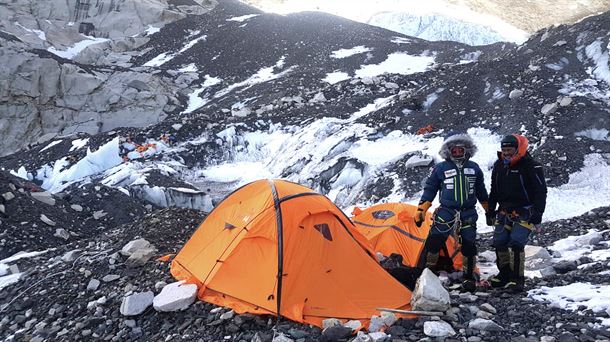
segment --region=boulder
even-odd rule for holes
[[[525,265],[527,270],[539,270],[547,267],[551,265],[552,256],[550,254],[544,247],[526,245],[525,250]]]
[[[154,297],[153,302],[153,306],[157,311],[164,312],[168,312],[185,310],[195,301],[197,294],[197,286],[194,284],[183,284],[183,282],[175,282],[165,286],[162,290],[161,293]]]
[[[146,291],[148,292],[136,293],[129,296],[123,298],[120,308],[121,314],[125,316],[133,316],[141,314],[143,312],[153,303],[154,295],[152,291]]]
[[[147,250],[154,249],[154,246],[144,239],[137,239],[129,242],[121,249],[120,254],[124,255],[125,256],[129,256],[139,250]]]
[[[437,311],[444,312],[450,308],[450,296],[449,294],[442,285],[440,280],[433,272],[428,269],[425,269],[419,279],[417,280],[415,288],[412,295],[411,304],[413,310],[428,311]]]
[[[432,337],[441,337],[454,336],[456,333],[450,324],[446,322],[442,321],[425,321],[423,329],[425,335]]]

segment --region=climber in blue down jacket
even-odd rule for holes
[[[478,150],[469,134],[455,134],[446,138],[439,152],[445,160],[434,167],[426,181],[423,192],[415,217],[415,224],[420,227],[433,200],[439,191],[440,205],[433,214],[433,222],[426,240],[419,264],[421,268],[425,267],[438,272],[437,266],[440,251],[450,234],[454,234],[461,242],[461,252],[463,256],[463,273],[462,288],[466,291],[476,291],[476,276],[475,272],[477,251],[476,238],[476,224],[478,217],[475,206],[478,200],[487,214],[488,193],[485,188],[483,174],[478,164],[470,160]]]

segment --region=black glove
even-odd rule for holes
[[[542,220],[542,213],[536,210],[532,209],[531,212],[529,220],[529,223],[536,225],[536,224],[540,224]]]
[[[493,212],[487,212],[485,213],[486,221],[487,226],[493,226],[495,223],[495,218],[496,216],[495,212],[491,211]]]

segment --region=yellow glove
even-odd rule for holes
[[[414,221],[417,227],[421,227],[422,224],[425,219],[425,216],[427,211],[430,207],[431,206],[431,202],[427,201],[420,201],[418,208],[415,214]]]

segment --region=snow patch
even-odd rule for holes
[[[88,36],[82,36],[87,38],[76,43],[72,46],[65,50],[58,50],[54,47],[50,47],[46,50],[60,57],[68,59],[72,59],[77,56],[80,52],[89,46],[106,42],[111,40],[104,38],[99,38]]]
[[[326,77],[322,79],[322,81],[330,84],[334,84],[351,78],[347,73],[343,72],[334,72],[330,73],[327,73]]]
[[[576,136],[581,136],[589,138],[593,140],[602,141],[610,141],[610,131],[606,129],[594,129],[594,128],[575,133]]]
[[[242,22],[251,18],[253,18],[260,15],[261,14],[249,14],[251,15],[246,15],[235,17],[233,17],[225,20],[227,21]]]
[[[64,140],[57,140],[55,141],[54,141],[50,143],[45,147],[38,152],[42,152],[49,149],[58,144],[62,142]]]
[[[562,308],[566,310],[575,311],[579,310],[579,306],[584,306],[596,313],[600,313],[610,309],[610,285],[598,285],[587,283],[573,283],[565,286],[551,287],[542,286],[541,288],[528,291],[528,296],[536,300],[549,302],[552,307]],[[604,320],[605,325],[610,325],[609,320]]]
[[[330,56],[333,58],[335,58],[339,59],[349,57],[353,55],[360,54],[367,52],[372,51],[372,49],[361,45],[362,46],[357,46],[350,49],[343,49],[337,50],[332,52]]]
[[[86,139],[78,139],[74,140],[71,142],[72,146],[69,151],[71,152],[72,151],[77,150],[85,146],[86,146],[89,141],[89,138],[84,138]]]
[[[205,79],[201,87],[195,90],[188,95],[189,99],[188,101],[187,108],[180,114],[185,114],[190,113],[202,107],[210,100],[206,98],[201,98],[199,95],[208,88],[222,82],[221,78],[212,77],[208,75],[205,75]]]
[[[377,76],[386,73],[391,73],[405,75],[427,71],[434,63],[434,58],[427,56],[414,56],[399,52],[391,53],[386,60],[378,64],[362,65],[360,69],[356,70],[355,75],[360,78]]]

